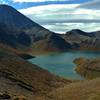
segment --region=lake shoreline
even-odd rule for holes
[[[35,55],[36,57],[37,58],[29,59],[30,62],[39,66],[44,69],[45,69],[54,74],[64,78],[71,79],[80,80],[84,78],[76,72],[75,69],[76,66],[73,61],[77,58],[82,57],[82,56],[87,58],[90,57],[88,58],[93,58],[98,57],[100,52],[91,52],[87,51],[89,52],[83,51],[85,52],[79,51],[81,52],[77,51],[74,51],[70,52],[51,52],[43,54],[37,55]]]

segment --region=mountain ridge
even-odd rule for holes
[[[78,50],[82,51],[80,50],[85,51],[100,51],[100,31],[90,32],[85,32],[79,29],[73,29],[73,30],[66,32],[66,34],[61,35],[66,41],[73,45],[73,47],[76,47],[74,49]]]
[[[62,37],[59,37],[59,35],[57,35],[57,33],[52,32],[47,29],[46,29],[33,21],[31,20],[29,18],[25,16],[12,7],[7,5],[0,5],[0,13],[3,13],[0,15],[0,29],[1,31],[0,31],[0,34],[1,36],[0,37],[2,38],[2,32],[4,36],[4,32],[6,34],[6,38],[3,37],[3,41],[5,39],[6,41],[9,43],[8,41],[11,41],[11,43],[10,43],[12,47],[14,47],[14,48],[21,48],[22,49],[23,48],[23,51],[26,48],[26,49],[29,49],[30,48],[32,50],[34,49],[34,45],[37,41],[40,41],[40,40],[46,40],[46,42],[43,44],[43,46],[48,46],[44,48],[44,49],[48,47],[51,49],[49,51],[54,49],[54,50],[57,49],[58,51],[65,51],[65,49],[67,50],[67,49],[69,49],[69,48],[67,48],[67,45],[66,44],[68,44],[67,41],[64,40]],[[62,45],[61,44],[58,44],[59,43],[59,40],[55,40],[58,41],[58,43],[56,41],[55,44],[54,44],[53,40],[55,39],[53,39],[51,43],[49,43],[51,41],[50,39],[51,39],[51,37],[55,36],[64,42],[62,43]],[[60,45],[55,47],[55,45]],[[12,45],[11,43],[13,43],[13,46]],[[7,39],[9,40],[7,41]],[[41,48],[39,48],[41,50]],[[54,35],[54,34],[56,34]],[[69,44],[71,46],[71,45]],[[62,46],[62,45],[64,45]],[[63,47],[65,47],[63,48]],[[10,37],[11,37],[11,38]],[[55,37],[54,37],[55,38]],[[9,38],[10,38],[10,39]],[[2,42],[2,41],[1,41]],[[45,45],[46,44],[46,45]],[[22,48],[21,47],[22,47]],[[59,48],[60,47],[60,48]]]

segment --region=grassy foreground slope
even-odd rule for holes
[[[48,97],[48,99],[46,100],[100,100],[100,78],[96,78],[98,79],[88,80],[87,80],[80,82],[70,84],[62,88],[57,89],[49,94]]]
[[[46,96],[45,95],[45,94],[50,92],[54,90],[56,88],[61,87],[68,83],[70,83],[70,81],[63,79],[54,75],[53,75],[47,71],[35,65],[28,62],[16,55],[14,54],[16,53],[11,52],[4,47],[4,48],[0,46],[0,95],[5,92],[9,94],[13,97],[17,95],[18,96],[23,95],[29,99],[26,100],[32,100],[36,97]],[[39,99],[34,99],[37,100]]]
[[[47,71],[37,66],[26,61],[15,54],[15,51],[14,53],[9,50],[9,48],[4,47],[0,45],[0,98],[1,100],[5,100],[4,97],[7,100],[100,100],[100,78],[98,78],[91,80],[87,80],[74,82],[72,83],[71,81],[63,79],[57,76],[53,75]],[[8,98],[10,99],[7,99]]]

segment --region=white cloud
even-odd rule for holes
[[[91,9],[95,9],[100,10],[100,0],[92,0],[94,1],[90,1],[82,4],[77,8],[84,8]]]
[[[0,0],[0,4],[8,4],[6,1],[2,0]]]
[[[52,1],[70,1],[68,0],[11,0],[15,2],[21,2],[19,3],[26,2],[39,2]]]
[[[49,5],[33,7],[25,9],[18,10],[22,13],[26,15],[34,21],[47,28],[55,32],[65,32],[74,28],[78,28],[86,31],[93,31],[100,30],[100,11],[98,10],[86,9],[82,8],[78,8],[76,7],[80,5],[78,4],[57,4],[52,5]]]
[[[32,7],[25,9],[18,10],[21,12],[25,14],[45,14],[58,13],[58,12],[61,13],[61,12],[64,13],[65,12],[66,13],[67,13],[74,10],[74,8],[78,6],[80,4],[54,4],[50,5],[46,5],[42,6]],[[63,11],[63,12],[62,12],[62,11]]]
[[[73,29],[80,29],[87,32],[95,31],[99,30],[100,32],[100,23],[63,23],[61,24],[60,22],[59,24],[53,25],[43,25],[44,27],[56,32],[60,33],[64,33]]]

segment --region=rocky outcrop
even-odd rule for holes
[[[39,48],[42,48],[40,50],[44,51],[50,51],[48,52],[53,51],[57,51],[55,52],[64,51],[71,50],[72,48],[71,44],[66,41],[57,34],[53,34],[51,35],[50,35],[48,39],[41,40],[36,42],[33,46],[36,50],[39,50]],[[33,49],[33,51],[34,51],[34,50]]]
[[[80,74],[86,78],[92,79],[93,78],[100,77],[100,58],[90,59],[80,58],[78,58],[74,60],[74,64],[75,63],[77,67],[76,66],[76,71]]]
[[[6,92],[4,93],[1,92],[0,95],[0,100],[7,100],[11,99],[11,96],[7,93]]]

